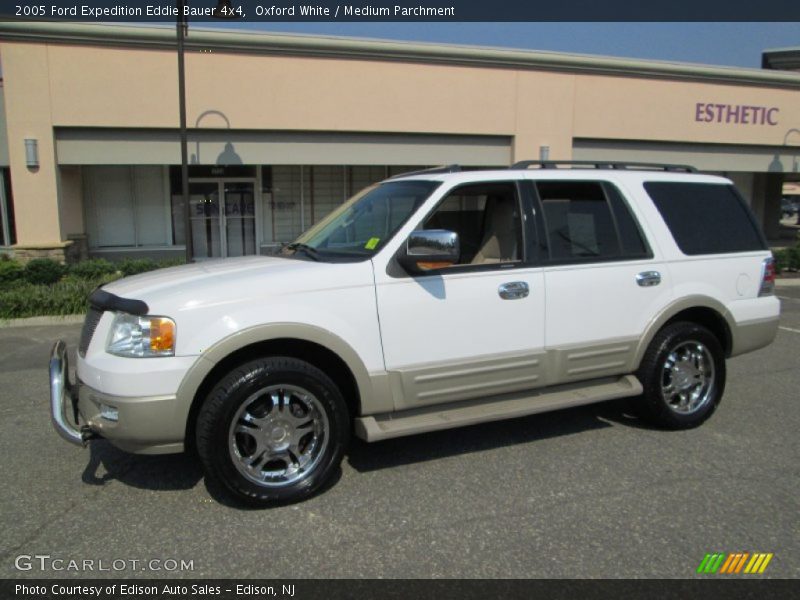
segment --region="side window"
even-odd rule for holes
[[[542,205],[551,260],[560,262],[610,260],[645,257],[651,255],[636,223],[619,191],[612,186],[595,182],[553,181],[539,181],[536,186]]]
[[[612,214],[601,185],[593,182],[548,182],[537,182],[537,189],[542,203],[551,259],[560,261],[578,259],[618,258],[621,254],[620,246],[615,230]]]
[[[422,229],[443,229],[458,232],[460,243],[461,253],[458,265],[478,265],[520,262],[523,258],[520,207],[514,183],[490,183],[465,186],[458,188],[449,194],[423,224]]]
[[[709,183],[671,182],[646,182],[644,186],[671,232],[680,250],[687,255],[695,255],[765,250],[767,246],[752,214],[744,201],[732,185]]]
[[[606,183],[604,185],[616,222],[622,248],[622,252],[626,257],[633,258],[642,258],[652,256],[651,252],[644,239],[637,223],[621,194],[617,188],[612,184]]]

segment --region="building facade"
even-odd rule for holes
[[[186,58],[187,121],[189,126],[190,230],[186,231],[179,164],[177,64],[174,29],[116,25],[0,22],[0,61],[3,77],[0,126],[0,205],[2,216],[1,246],[24,259],[34,256],[183,257],[186,235],[191,235],[196,259],[274,252],[360,189],[387,176],[418,167],[455,163],[468,167],[505,167],[518,160],[535,159],[679,163],[731,177],[745,195],[770,238],[778,236],[782,185],[800,179],[800,72],[741,69],[495,49],[190,29]]]

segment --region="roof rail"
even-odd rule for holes
[[[652,170],[682,172],[695,173],[698,169],[689,165],[667,164],[635,162],[580,161],[550,161],[528,160],[515,163],[509,168],[514,169],[526,169],[530,167],[535,166],[541,169],[557,169],[561,166],[570,167],[619,170],[633,169],[636,170]]]
[[[388,179],[392,179],[417,175],[424,175],[442,173],[446,173],[461,172],[461,167],[457,164],[453,164],[449,165],[446,165],[410,172],[401,173],[388,178]]]

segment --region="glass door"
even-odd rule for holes
[[[255,183],[251,181],[208,180],[189,182],[191,229],[194,260],[252,255],[257,251],[255,223]]]
[[[193,250],[193,259],[199,260],[222,257],[220,212],[220,183],[216,181],[210,182],[189,182],[190,215]]]
[[[255,215],[254,182],[223,182],[225,207],[225,227],[224,231],[225,243],[225,256],[232,257],[256,254]]]

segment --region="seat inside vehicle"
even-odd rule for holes
[[[514,187],[505,183],[468,186],[459,189],[443,200],[436,211],[425,223],[424,229],[443,229],[456,232],[459,236],[461,252],[459,263],[454,266],[494,264],[521,260],[521,233],[520,212]]]
[[[471,261],[471,264],[489,264],[519,260],[519,216],[514,197],[498,196],[487,198],[486,208],[484,217],[483,238],[479,249]]]

